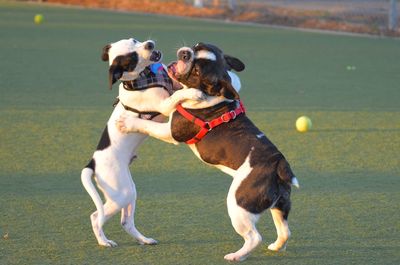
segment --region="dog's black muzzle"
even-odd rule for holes
[[[160,51],[156,50],[154,51],[153,51],[150,57],[150,61],[154,62],[158,62],[161,61],[162,57],[162,53]]]

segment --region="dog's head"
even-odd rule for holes
[[[162,57],[162,53],[160,51],[154,50],[155,46],[155,42],[151,40],[141,42],[133,38],[128,39],[124,39],[114,43],[106,45],[103,49],[102,58],[103,61],[109,61],[109,83],[110,89],[117,80],[127,81],[136,79],[140,73],[148,66],[153,63],[161,61]]]
[[[228,73],[232,69],[239,72],[244,70],[245,66],[243,62],[236,58],[228,55],[224,55],[222,51],[217,47],[211,44],[198,43],[193,48],[185,47],[180,48],[177,53],[177,61],[172,63],[168,67],[168,72],[171,78],[175,79],[186,87],[197,88],[201,90],[206,94],[212,96],[222,96],[228,99],[238,99],[239,97],[237,92],[231,84],[231,79]]]

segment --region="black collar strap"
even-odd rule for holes
[[[115,107],[120,101],[121,105],[125,108],[125,110],[133,112],[138,114],[140,119],[151,120],[157,116],[162,114],[158,113],[160,112],[143,112],[136,109],[128,106],[122,103],[118,97],[117,97],[113,104],[113,107]]]

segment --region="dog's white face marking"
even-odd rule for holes
[[[204,59],[214,61],[216,61],[216,55],[212,52],[205,50],[201,50],[195,53],[197,54],[195,55],[196,59]]]
[[[141,42],[133,38],[128,39],[124,39],[114,43],[112,43],[110,48],[108,52],[109,58],[109,65],[111,66],[115,58],[122,55],[126,55],[135,52],[138,54],[138,62],[136,67],[134,71],[124,72],[120,80],[124,81],[136,79],[139,73],[143,71],[145,67],[155,62],[152,60],[153,48],[148,48],[149,44],[153,47],[155,46],[155,42],[151,40],[146,40],[148,41]],[[162,59],[160,58],[157,60],[159,61]]]
[[[138,48],[136,45],[137,41],[132,38],[130,39],[124,39],[117,42],[111,44],[111,48],[110,48],[108,53],[109,55],[109,65],[111,65],[116,57],[118,56],[127,54],[133,52]]]

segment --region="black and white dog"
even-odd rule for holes
[[[263,210],[270,209],[277,232],[277,240],[268,246],[269,250],[277,251],[285,249],[290,233],[287,220],[291,205],[290,196],[292,184],[298,187],[298,182],[285,158],[277,148],[246,116],[238,94],[232,86],[230,77],[226,69],[240,71],[244,69],[244,65],[239,59],[226,55],[218,48],[212,45],[199,43],[192,48],[184,47],[177,51],[178,60],[168,67],[170,76],[187,87],[194,87],[207,94],[207,99],[199,102],[185,101],[171,114],[169,123],[157,123],[150,121],[136,118],[130,115],[122,115],[118,121],[118,127],[123,132],[141,132],[168,142],[186,142],[192,150],[202,161],[215,167],[232,176],[233,180],[227,198],[227,208],[233,227],[245,240],[243,247],[234,253],[227,254],[224,259],[232,261],[240,261],[245,259],[253,249],[261,243],[262,239],[256,228],[256,224]]]
[[[102,228],[105,222],[121,210],[121,224],[125,231],[133,237],[141,244],[157,244],[156,240],[144,236],[135,228],[134,217],[136,198],[136,189],[128,166],[136,156],[136,150],[147,136],[143,134],[137,133],[127,135],[118,131],[115,122],[124,111],[131,110],[133,116],[147,116],[156,120],[162,121],[160,113],[166,116],[175,109],[176,105],[186,99],[197,100],[202,99],[202,92],[196,89],[179,90],[170,96],[172,89],[172,83],[164,69],[151,70],[149,66],[160,61],[162,56],[161,52],[154,50],[155,43],[151,40],[140,42],[132,38],[118,41],[104,47],[102,57],[103,61],[109,61],[109,74],[110,88],[118,80],[122,81],[119,87],[119,100],[104,130],[96,150],[87,166],[82,170],[81,177],[82,183],[94,202],[97,210],[91,214],[91,224],[99,245],[113,247],[117,245],[114,241],[107,239]],[[104,205],[92,181],[93,175],[97,183],[98,188],[103,192],[106,201]]]

